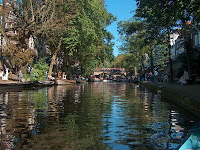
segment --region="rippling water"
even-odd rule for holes
[[[48,149],[57,150],[66,150],[70,149],[77,150],[97,150],[112,149],[117,150],[142,149],[176,149],[186,136],[188,132],[195,124],[197,120],[195,116],[173,104],[163,100],[159,99],[157,95],[150,92],[144,88],[134,84],[124,83],[111,83],[96,82],[66,86],[56,86],[39,89],[15,91],[11,91],[0,93],[0,150],[9,149],[17,149],[21,150],[25,149],[44,150]]]

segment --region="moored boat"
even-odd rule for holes
[[[98,77],[92,77],[91,80],[93,82],[101,82],[101,79]]]
[[[34,81],[32,82],[33,86],[37,87],[35,86],[37,86],[41,87],[54,85],[54,81]]]
[[[64,85],[75,84],[76,82],[76,80],[60,79],[55,79],[55,84],[58,85]]]
[[[103,82],[112,82],[112,80],[108,78],[103,78]]]

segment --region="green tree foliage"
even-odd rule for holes
[[[50,75],[55,65],[55,61],[57,57],[63,61],[63,65],[68,66],[72,66],[76,64],[80,64],[86,71],[90,71],[94,68],[103,64],[108,64],[113,58],[112,52],[112,48],[113,44],[109,38],[113,38],[105,29],[115,18],[105,9],[103,0],[79,0],[81,1],[71,0],[66,1],[60,0],[48,0],[43,1],[23,0],[9,0],[9,8],[12,12],[14,25],[14,30],[18,32],[14,38],[19,43],[15,46],[11,45],[10,47],[14,47],[15,49],[23,51],[24,53],[28,51],[28,39],[32,34],[35,39],[39,39],[44,42],[43,45],[48,45],[51,55],[51,63],[49,67]],[[27,58],[27,61],[18,61],[22,66],[31,60],[33,61],[33,57],[41,58],[45,56],[43,55],[37,56],[32,53],[28,53],[25,58]],[[13,52],[13,50],[9,52],[10,59],[13,63],[13,61],[16,56],[10,54],[18,54]],[[12,39],[5,34],[5,38],[11,41]],[[18,64],[14,62],[13,64]],[[40,52],[37,54],[41,54]],[[6,43],[10,44],[9,42]]]
[[[42,38],[52,51],[52,54],[57,48],[60,34],[62,34],[63,27],[67,24],[68,20],[71,16],[71,12],[66,12],[68,13],[68,17],[65,16],[66,11],[65,10],[65,6],[62,2],[55,0],[42,1],[24,0],[9,0],[7,4],[3,1],[4,10],[9,13],[3,14],[4,18],[7,17],[7,24],[12,25],[12,28],[10,28],[5,31],[5,19],[4,20],[4,25],[1,26],[3,35],[6,40],[6,49],[4,55],[6,55],[13,69],[14,68],[20,68],[18,67],[23,66],[28,62],[33,61],[33,57],[37,57],[37,56],[34,50],[29,49],[29,38],[31,35],[35,38]],[[9,36],[7,32],[13,35]],[[19,57],[24,55],[26,57]]]
[[[47,71],[49,67],[47,63],[45,62],[45,58],[42,58],[44,59],[40,59],[37,63],[35,63],[31,72],[30,75],[26,74],[23,76],[27,79],[28,78],[32,81],[33,81],[37,80],[42,81],[46,79],[46,71]]]
[[[147,30],[147,22],[138,18],[137,18],[122,22],[119,22],[118,26],[118,30],[124,43],[123,44],[120,49],[121,50],[126,53],[134,59],[134,66],[137,67],[142,68],[140,69],[144,70],[144,65],[147,59],[146,56],[146,54],[151,54],[155,40]],[[129,62],[132,63],[132,62],[133,61]]]
[[[71,28],[68,29],[64,38],[65,49],[66,47],[65,53],[69,56],[73,58],[75,64],[76,63],[80,63],[80,66],[84,68],[86,72],[89,72],[96,67],[100,65],[109,60],[109,61],[112,60],[112,48],[113,44],[108,39],[113,37],[104,29],[114,20],[114,17],[109,13],[107,11],[104,7],[103,1],[96,0],[92,0],[88,1],[84,0],[79,3],[80,11],[77,15],[70,23]]]
[[[191,2],[190,13],[194,15],[193,16],[192,19],[193,17],[194,21],[199,22],[200,20],[200,14],[199,16],[200,12],[200,4],[199,0],[192,0]]]
[[[117,56],[114,61],[114,67],[119,68],[126,68],[126,70],[130,71],[134,70],[135,67],[138,66],[137,61],[135,55],[128,53],[130,54],[122,54]]]
[[[176,29],[182,27],[183,29],[186,28],[186,22],[194,20],[199,21],[199,17],[198,17],[197,13],[199,10],[199,2],[196,0],[192,1],[188,0],[181,0],[177,1],[167,0],[155,0],[151,1],[145,0],[137,0],[137,5],[138,7],[136,11],[136,16],[144,19],[148,22],[149,26],[148,24],[149,31],[152,31],[153,35],[157,36],[157,35],[161,34],[161,33],[166,35],[165,41],[168,46],[169,53],[170,67],[170,79],[172,83],[173,79],[173,73],[172,66],[171,53],[170,36]],[[186,50],[189,51],[188,47],[186,47]]]

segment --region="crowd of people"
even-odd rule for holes
[[[141,81],[145,81],[158,82],[169,82],[170,77],[169,74],[158,74],[160,73],[156,70],[152,73],[151,71],[147,73],[142,74],[141,79]],[[187,70],[184,69],[184,72],[180,79],[179,78],[178,83],[183,84],[187,84],[189,79],[189,75],[187,71]]]

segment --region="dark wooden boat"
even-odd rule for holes
[[[33,84],[33,86],[37,86],[41,87],[45,86],[43,87],[47,86],[50,86],[55,84],[55,82],[53,81],[34,81]]]

